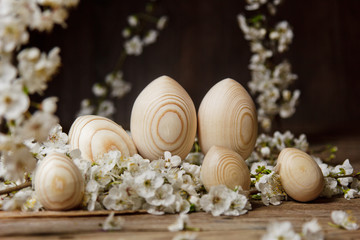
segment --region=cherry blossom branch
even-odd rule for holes
[[[12,187],[2,190],[0,190],[0,195],[8,194],[14,192],[14,191],[18,191],[25,188],[30,187],[32,184],[33,183],[29,180],[19,185]]]

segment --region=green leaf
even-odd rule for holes
[[[250,19],[250,23],[251,23],[255,24],[260,22],[265,19],[264,15],[260,14],[259,14],[255,16],[251,18]]]
[[[261,196],[258,194],[253,194],[255,195],[251,195],[251,198],[255,200],[261,200]]]

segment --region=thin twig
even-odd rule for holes
[[[30,181],[26,181],[26,182],[16,186],[5,189],[4,190],[0,190],[0,195],[7,194],[12,193],[10,192],[18,191],[24,188],[28,187],[32,185],[32,182]]]

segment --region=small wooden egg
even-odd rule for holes
[[[131,138],[122,127],[111,120],[104,117],[92,115],[87,115],[85,116],[81,116],[76,119],[72,125],[69,132],[69,142],[72,149],[80,149],[83,158],[96,162],[97,159],[112,150],[118,150],[126,157],[132,156],[138,152]]]
[[[131,116],[131,131],[133,139],[140,155],[151,160],[157,159],[163,155],[165,151],[170,151],[173,155],[177,155],[184,159],[190,151],[194,142],[196,131],[196,111],[193,103],[187,92],[176,81],[169,77],[165,76],[161,76],[150,83],[138,96],[133,106]]]
[[[250,172],[244,160],[239,154],[232,150],[224,147],[218,146],[212,146],[205,156],[201,168],[200,177],[206,189],[209,191],[211,186],[222,185],[226,185],[228,188],[233,189],[237,186],[241,186],[243,190],[249,190],[251,181],[250,176]]]
[[[293,148],[284,148],[280,153],[275,170],[280,176],[280,180],[283,187],[286,193],[292,198],[298,201],[305,202],[313,200],[317,198],[321,193],[323,189],[324,185],[324,178],[322,172],[320,168],[313,158],[306,153],[300,150]]]
[[[255,105],[247,92],[239,83],[234,80],[228,78],[219,82],[210,89],[201,102],[198,113],[198,136],[201,150],[206,154],[213,145],[226,147],[233,150],[241,155],[243,159],[247,159],[253,150],[256,142],[258,125]]]
[[[52,210],[68,210],[79,206],[83,198],[84,192],[84,180],[77,166],[64,154],[54,152],[47,155],[37,169],[35,175],[35,190],[36,196],[45,209]]]

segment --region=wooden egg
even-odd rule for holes
[[[190,97],[185,90],[176,81],[169,77],[165,76],[161,76],[150,83],[139,95],[134,103],[131,115],[131,131],[133,139],[140,155],[151,160],[157,159],[163,155],[165,151],[170,151],[173,155],[177,155],[184,159],[190,151],[194,142],[196,131],[196,111],[193,103]]]
[[[83,198],[84,192],[84,180],[77,166],[64,154],[54,152],[46,156],[43,161],[38,167],[35,174],[35,189],[36,197],[44,207],[49,210],[68,210],[79,206]]]
[[[250,172],[244,160],[239,154],[232,150],[224,147],[218,146],[212,146],[205,156],[201,168],[200,177],[205,187],[209,192],[210,186],[222,185],[226,185],[228,188],[233,189],[237,186],[241,186],[243,190],[249,190],[251,181],[250,176]]]
[[[233,150],[241,155],[243,159],[247,159],[253,150],[256,142],[258,125],[255,105],[247,92],[239,83],[234,80],[228,78],[219,82],[210,89],[201,102],[198,113],[198,136],[201,150],[206,154],[213,145],[226,147]]]
[[[80,149],[83,158],[96,162],[97,159],[112,150],[118,150],[126,157],[132,156],[138,152],[131,138],[122,127],[111,120],[104,117],[92,115],[87,115],[85,116],[81,116],[76,119],[72,125],[69,132],[69,142],[72,149]]]
[[[280,176],[281,183],[286,193],[292,198],[298,201],[305,202],[310,201],[315,199],[319,196],[323,189],[324,185],[324,178],[322,172],[320,168],[313,158],[304,152],[300,150],[293,148],[284,148],[280,153],[275,170]]]

